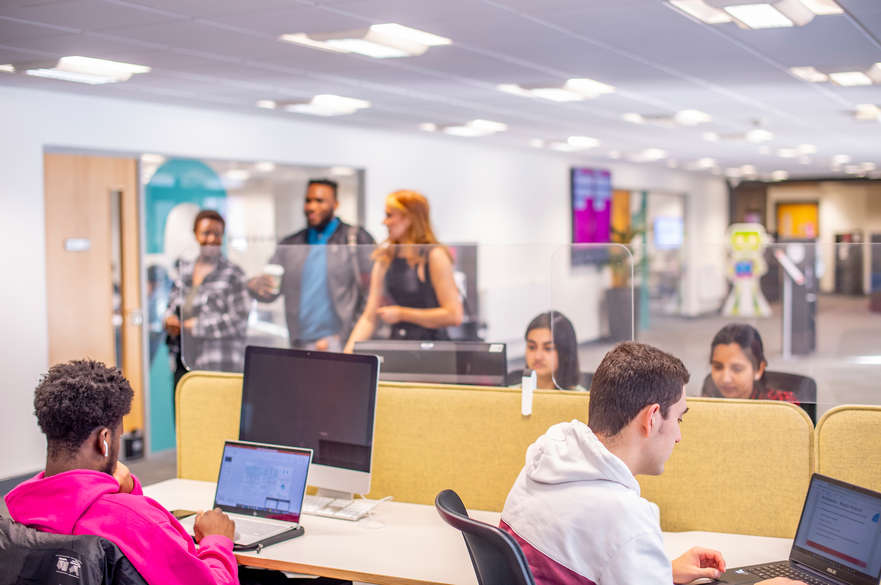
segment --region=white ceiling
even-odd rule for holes
[[[881,0],[838,0],[847,14],[817,17],[806,26],[787,29],[743,30],[733,24],[705,25],[653,0],[0,0],[0,65],[72,54],[150,65],[152,72],[119,84],[88,86],[0,73],[0,84],[233,109],[285,117],[298,115],[256,109],[257,99],[298,99],[325,92],[372,101],[372,108],[328,121],[416,132],[419,122],[447,124],[482,118],[508,123],[509,131],[485,138],[448,138],[527,147],[530,138],[561,139],[573,134],[599,138],[601,146],[586,153],[592,159],[602,159],[614,150],[626,155],[651,147],[665,149],[681,168],[704,156],[717,159],[721,169],[751,164],[764,173],[782,168],[794,177],[842,175],[831,167],[832,155],[848,154],[854,163],[871,162],[881,167],[881,123],[855,121],[851,114],[857,104],[881,104],[881,86],[849,87],[803,82],[789,75],[788,67],[812,65],[822,70],[865,70],[881,59]],[[293,32],[315,33],[360,28],[381,22],[395,22],[451,38],[453,45],[432,48],[421,57],[382,60],[324,52],[277,41],[278,34]],[[616,86],[616,93],[581,102],[561,104],[509,95],[495,89],[501,83],[560,85],[570,77],[587,77]],[[619,118],[625,112],[668,115],[683,109],[699,109],[713,116],[712,122],[688,129],[626,123]],[[706,142],[702,133],[736,134],[750,129],[757,121],[776,135],[767,154],[747,142]],[[776,149],[814,143],[818,152],[808,162],[776,157]]]

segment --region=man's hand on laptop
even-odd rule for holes
[[[721,553],[715,550],[698,547],[693,547],[677,558],[672,561],[673,582],[677,584],[689,583],[699,578],[717,579],[725,570],[726,565]]]
[[[205,536],[212,535],[220,535],[228,537],[230,540],[234,540],[235,532],[235,522],[219,508],[199,513],[196,518],[194,525],[194,531],[196,542],[199,543]]]

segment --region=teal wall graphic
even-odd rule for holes
[[[150,404],[149,437],[151,451],[161,451],[175,447],[173,407],[173,379],[162,322],[174,273],[174,265],[180,254],[180,242],[193,241],[192,226],[185,223],[168,221],[174,210],[189,211],[195,208],[211,208],[225,215],[227,194],[220,177],[210,166],[199,160],[185,159],[169,159],[156,170],[144,189],[146,244],[146,254],[150,358],[149,371]]]

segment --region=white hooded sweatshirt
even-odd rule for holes
[[[502,527],[512,534],[524,550],[537,585],[626,585],[670,585],[672,581],[672,566],[664,551],[657,506],[641,497],[639,484],[623,461],[609,451],[583,422],[575,420],[551,426],[527,451],[525,464],[508,495],[502,514]]]

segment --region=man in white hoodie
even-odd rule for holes
[[[687,409],[685,390],[690,375],[680,360],[649,345],[627,342],[618,345],[605,356],[593,377],[587,425],[577,420],[554,425],[527,450],[526,462],[509,494],[502,513],[501,526],[511,534],[523,549],[537,585],[663,585],[686,583],[701,577],[716,578],[725,570],[725,561],[718,551],[696,547],[672,561],[665,556],[657,506],[641,497],[636,474],[659,475],[681,436],[679,425]],[[766,585],[794,584],[798,582],[779,578],[762,582]]]

